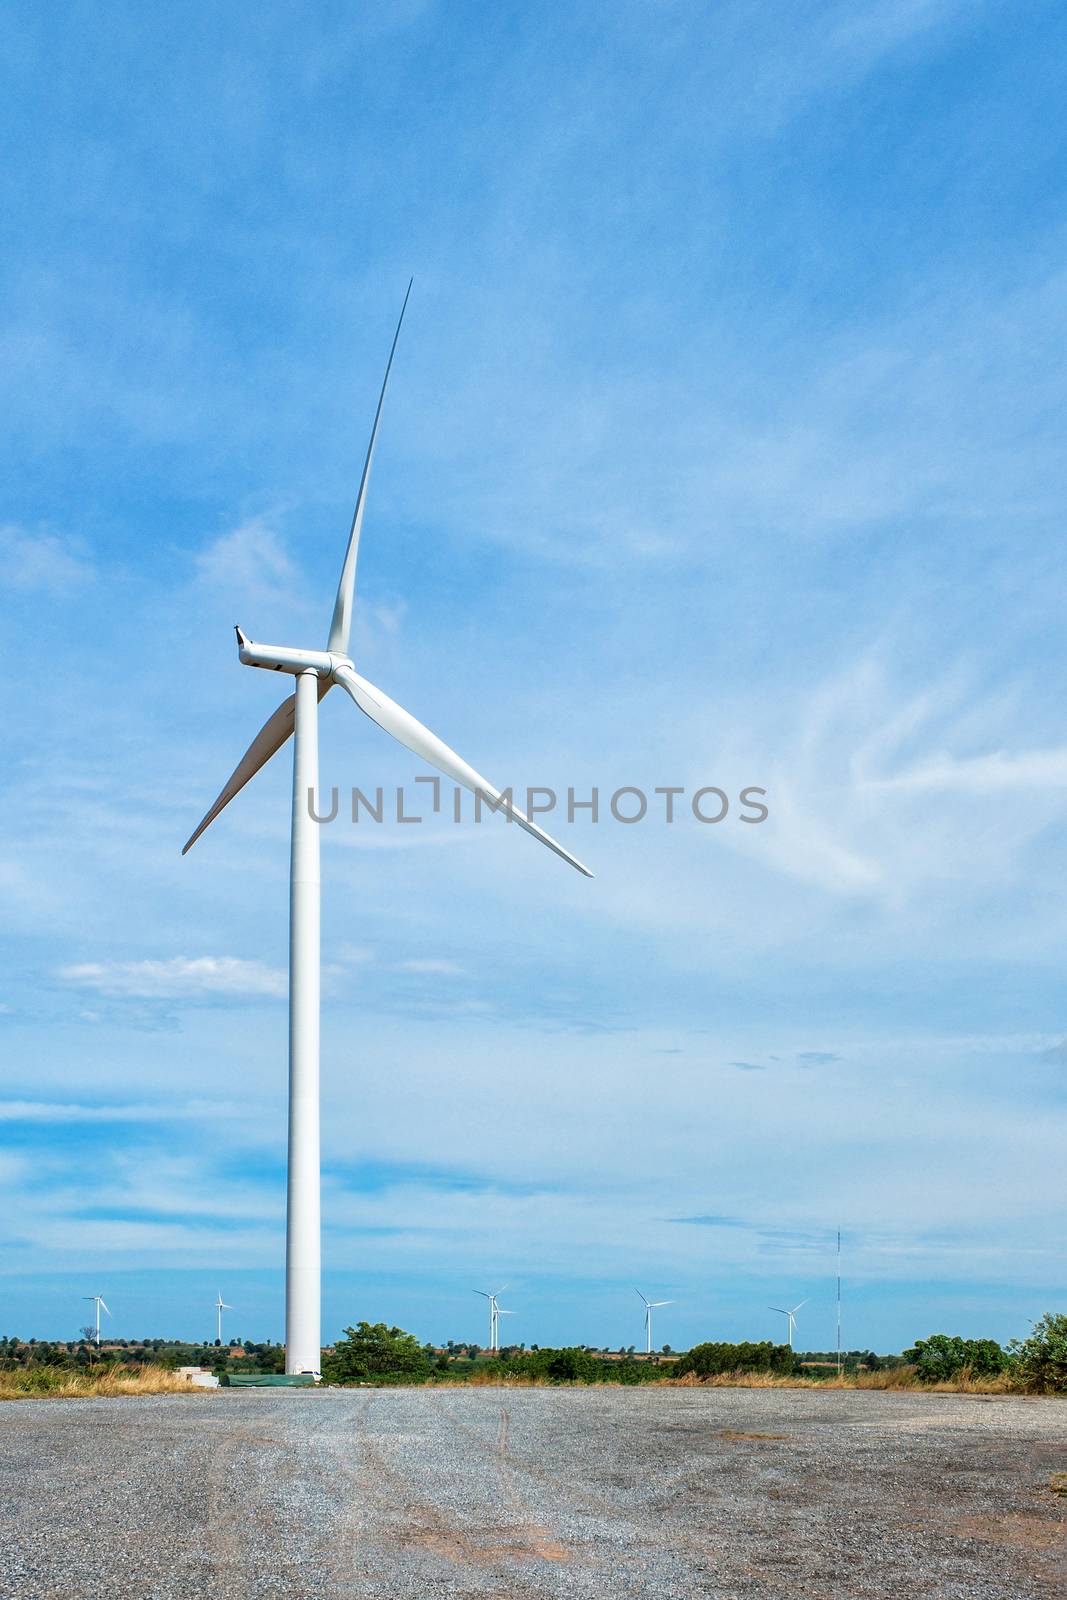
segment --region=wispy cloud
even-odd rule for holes
[[[874,790],[926,793],[942,791],[976,795],[1003,792],[1020,792],[1034,788],[1067,789],[1067,746],[1054,749],[1013,753],[998,750],[984,755],[965,757],[941,756],[922,765],[887,776],[861,779],[859,787]]]
[[[740,1228],[750,1226],[738,1217],[727,1215],[703,1214],[674,1217],[666,1219],[673,1223],[700,1226],[731,1228]]]
[[[464,975],[464,969],[454,960],[447,958],[411,958],[397,963],[397,970],[413,974],[458,977]]]
[[[41,591],[63,595],[90,584],[96,574],[82,542],[44,532],[32,532],[15,525],[0,526],[0,587],[26,591]]]
[[[172,1101],[98,1105],[24,1100],[0,1100],[0,1122],[47,1124],[90,1124],[170,1122],[180,1120],[213,1119],[236,1109],[229,1103],[198,1099],[182,1103]]]
[[[235,528],[219,536],[196,556],[197,576],[215,595],[255,600],[265,588],[273,591],[281,584],[292,584],[294,577],[293,566],[277,532],[264,518],[249,518]]]
[[[229,957],[202,956],[194,958],[176,957],[165,960],[119,961],[73,964],[59,968],[58,976],[66,983],[113,997],[173,999],[213,996],[258,996],[283,997],[287,992],[287,975],[284,970],[272,968],[257,960]]]
[[[375,960],[375,951],[369,947],[342,941],[337,945],[331,947],[331,955],[341,964],[352,966],[363,966]]]

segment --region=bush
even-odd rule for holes
[[[792,1374],[795,1367],[794,1353],[789,1345],[776,1345],[768,1341],[757,1342],[726,1343],[708,1342],[697,1345],[679,1359],[673,1373],[680,1377],[690,1372],[699,1378],[734,1372],[766,1372],[784,1376]]]
[[[396,1327],[361,1322],[354,1328],[345,1328],[345,1335],[323,1359],[323,1376],[327,1381],[341,1384],[372,1381],[419,1382],[428,1377],[432,1368],[433,1353],[413,1336]]]
[[[1009,1347],[1016,1364],[1016,1375],[1020,1386],[1037,1393],[1067,1393],[1067,1314],[1048,1313],[1036,1323],[1030,1336],[1024,1341],[1016,1341]]]
[[[968,1339],[936,1333],[926,1340],[920,1340],[904,1354],[906,1360],[915,1366],[917,1376],[921,1382],[932,1383],[950,1381],[965,1371],[973,1378],[995,1377],[1011,1365],[1011,1358],[994,1339]]]
[[[498,1357],[476,1364],[452,1364],[449,1369],[451,1376],[472,1378],[475,1383],[517,1379],[535,1382],[635,1384],[658,1381],[675,1370],[675,1363],[669,1360],[638,1362],[626,1356],[621,1360],[606,1359],[596,1351],[583,1347],[565,1347],[501,1351]]]
[[[542,1349],[527,1355],[514,1357],[506,1363],[508,1371],[518,1376],[547,1379],[552,1382],[595,1382],[599,1376],[603,1364],[586,1351],[577,1347],[568,1347],[557,1349]]]

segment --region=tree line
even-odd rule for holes
[[[513,1346],[490,1354],[472,1343],[450,1342],[439,1350],[396,1326],[360,1321],[322,1353],[322,1378],[337,1384],[391,1384],[516,1378],[543,1382],[639,1384],[689,1376],[698,1380],[735,1374],[764,1373],[774,1378],[835,1376],[838,1362],[835,1353],[800,1353],[772,1341],[703,1342],[680,1354],[666,1346],[650,1359],[628,1347],[615,1352],[583,1346],[559,1348]],[[905,1366],[921,1384],[1003,1378],[1010,1387],[1033,1393],[1067,1393],[1067,1314],[1046,1314],[1027,1337],[1002,1347],[997,1341],[934,1333],[895,1356],[880,1356],[870,1351],[849,1351],[841,1359],[846,1374]],[[104,1366],[205,1366],[225,1380],[231,1372],[272,1374],[284,1372],[284,1346],[268,1341],[187,1343],[159,1338],[137,1341],[113,1340],[100,1347],[87,1337],[68,1342],[0,1337],[0,1371],[31,1366],[82,1370]]]

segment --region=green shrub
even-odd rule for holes
[[[556,1349],[544,1349],[513,1357],[505,1363],[507,1371],[517,1376],[546,1379],[552,1382],[594,1382],[599,1378],[602,1364],[592,1355],[576,1346]]]
[[[795,1368],[794,1354],[790,1346],[763,1341],[734,1343],[710,1342],[698,1344],[680,1358],[674,1370],[676,1376],[682,1376],[691,1373],[700,1378],[735,1372],[765,1372],[785,1376],[792,1374]]]
[[[463,1377],[470,1376],[479,1381],[513,1378],[554,1383],[586,1383],[637,1384],[657,1381],[674,1372],[676,1363],[665,1359],[656,1362],[606,1359],[597,1351],[581,1347],[531,1348],[528,1352],[515,1349],[503,1351],[495,1359],[478,1362],[476,1366],[464,1363],[453,1363],[448,1370],[452,1376]]]
[[[942,1334],[934,1334],[904,1352],[905,1359],[915,1366],[919,1381],[931,1383],[950,1381],[966,1371],[973,1378],[996,1377],[1011,1364],[1011,1356],[993,1339],[970,1339]]]
[[[372,1381],[419,1382],[429,1377],[434,1359],[432,1352],[413,1336],[396,1327],[361,1322],[354,1328],[346,1328],[345,1335],[323,1359],[323,1376],[327,1381],[341,1384]]]
[[[1030,1336],[1024,1341],[1014,1341],[1009,1348],[1016,1365],[1016,1374],[1019,1385],[1035,1393],[1067,1393],[1067,1314],[1048,1313],[1036,1323]]]

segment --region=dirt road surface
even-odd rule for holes
[[[0,1594],[20,1600],[193,1600],[365,1600],[517,1600],[545,1596],[568,1600],[778,1597],[1011,1600],[1067,1595],[1067,1501],[1049,1487],[1054,1474],[1067,1471],[1067,1401],[843,1391],[474,1388],[373,1391],[224,1391],[193,1396],[11,1403],[0,1407]]]

